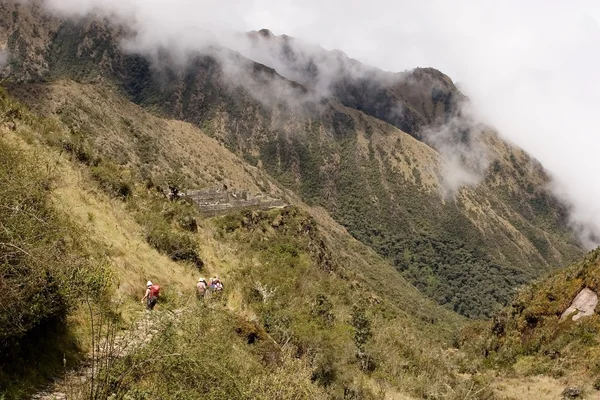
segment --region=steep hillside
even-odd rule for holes
[[[600,387],[599,371],[600,359],[600,345],[597,339],[600,328],[600,318],[597,312],[598,293],[600,289],[600,249],[596,249],[581,260],[530,285],[519,293],[509,306],[494,316],[493,320],[484,324],[468,326],[463,333],[464,347],[476,357],[483,357],[483,365],[497,369],[512,376],[515,386],[524,386],[534,375],[546,380],[548,388],[576,387],[583,390],[582,398],[597,398]],[[528,398],[521,395],[514,398]]]
[[[591,370],[597,362],[597,342],[594,338],[599,328],[599,319],[592,306],[590,316],[575,317],[578,311],[567,311],[578,295],[586,289],[594,293],[599,292],[600,248],[588,254],[584,259],[531,285],[521,292],[509,306],[494,317],[492,328],[493,338],[490,348],[502,360],[513,363],[518,356],[532,356],[536,358],[537,368],[544,369],[556,373],[553,369],[560,366],[564,372],[571,370]]]
[[[92,304],[95,315],[114,315],[117,326],[126,327],[139,316],[141,290],[147,278],[160,283],[165,291],[156,315],[176,309],[190,314],[175,326],[158,324],[149,348],[136,346],[125,360],[116,359],[101,372],[115,381],[114,386],[105,386],[102,380],[57,389],[71,393],[93,390],[100,399],[114,392],[117,397],[156,393],[171,399],[174,391],[191,396],[241,398],[336,398],[350,394],[356,398],[373,398],[380,393],[461,398],[475,383],[459,376],[452,365],[452,354],[445,351],[463,320],[434,304],[396,273],[392,266],[365,245],[351,238],[323,209],[306,207],[295,195],[278,188],[265,174],[250,166],[190,124],[157,118],[106,88],[65,81],[51,85],[27,86],[31,95],[48,102],[42,109],[49,117],[29,111],[5,93],[0,97],[2,143],[9,142],[26,154],[37,154],[41,170],[52,170],[53,184],[44,189],[50,206],[64,222],[84,231],[82,257],[107,272],[106,301],[101,300],[95,288],[81,294],[81,302],[64,309],[56,327],[68,333],[62,348],[44,336],[48,357],[26,372],[18,366],[31,364],[31,352],[5,353],[0,368],[0,385],[7,398],[21,398],[28,388],[50,376],[60,375],[64,346],[69,346],[67,367],[75,367],[78,358],[98,336],[91,331],[87,305]],[[266,190],[298,206],[270,212],[248,212],[207,219],[186,202],[169,200],[166,188],[174,176],[188,185],[218,184],[226,175],[228,184],[253,190]],[[207,308],[198,308],[190,294],[199,274],[221,276],[228,287],[224,297]],[[2,346],[19,342],[24,335],[3,329]],[[139,372],[137,365],[144,365],[151,351],[158,373]],[[35,320],[21,332],[30,338],[46,326]],[[1,317],[7,319],[26,306],[19,302]],[[60,279],[59,292],[77,283]],[[46,271],[46,266],[33,264],[29,273]],[[75,261],[61,265],[69,271],[79,268]],[[27,193],[29,186],[15,185],[16,193]],[[215,366],[211,349],[223,355]],[[112,331],[99,320],[100,334]],[[51,100],[69,98],[69,106]],[[170,157],[177,148],[183,149],[177,158]],[[214,382],[209,387],[199,386],[197,382]],[[142,144],[152,144],[151,154]],[[10,153],[2,148],[3,161]],[[186,354],[173,361],[172,354]],[[213,368],[199,368],[203,363]]]
[[[567,211],[547,189],[549,178],[540,165],[518,149],[502,141],[493,131],[471,119],[461,107],[466,101],[447,76],[428,68],[395,75],[363,66],[337,52],[311,51],[290,38],[277,38],[265,31],[248,34],[258,50],[248,46],[243,53],[252,58],[271,50],[261,65],[231,50],[214,46],[183,60],[166,49],[157,49],[153,56],[123,52],[119,41],[130,34],[108,22],[91,18],[65,22],[48,16],[39,8],[19,6],[9,1],[2,5],[4,38],[12,56],[6,74],[9,82],[44,80],[45,86],[8,85],[10,93],[47,115],[55,113],[68,128],[81,135],[104,131],[104,118],[89,118],[89,107],[80,111],[78,103],[95,103],[59,86],[58,79],[72,79],[93,84],[117,97],[119,93],[157,114],[186,121],[198,127],[257,168],[253,180],[266,173],[310,205],[323,207],[356,238],[392,262],[398,271],[437,302],[470,317],[490,316],[492,311],[508,301],[515,287],[582,254],[579,244],[567,225]],[[144,162],[138,153],[154,154],[152,141],[137,138],[137,143],[146,149],[128,149],[136,158],[135,162]],[[100,147],[105,138],[92,138],[93,146]],[[65,102],[63,96],[72,96],[79,101]],[[31,25],[44,32],[31,33]],[[48,95],[31,95],[40,90]],[[125,122],[113,122],[111,129]],[[200,179],[189,184],[202,185]],[[136,135],[134,126],[128,135]]]

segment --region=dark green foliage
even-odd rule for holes
[[[200,269],[204,264],[197,251],[197,245],[194,237],[182,232],[173,232],[168,225],[159,224],[154,226],[149,227],[146,238],[149,244],[175,261],[190,261]]]
[[[363,351],[366,344],[372,335],[371,330],[371,324],[365,313],[365,308],[364,304],[355,304],[353,307],[351,323],[355,330],[354,335],[354,342],[359,350],[359,351]]]
[[[109,195],[123,199],[127,199],[132,194],[133,186],[132,180],[128,172],[111,161],[105,160],[98,165],[91,168],[91,175],[93,179],[97,181],[102,189],[106,191]]]
[[[394,259],[394,264],[403,274],[421,290],[440,303],[463,315],[473,318],[489,316],[506,302],[514,293],[516,288],[532,278],[520,270],[498,265],[475,248],[451,237],[442,240],[431,237],[419,236],[405,241],[392,243],[391,254],[398,254]]]
[[[333,305],[329,298],[323,294],[319,294],[314,301],[311,312],[313,316],[317,318],[325,325],[331,325],[335,320],[335,314],[331,311],[333,311]]]
[[[146,89],[152,85],[152,77],[149,60],[139,55],[130,55],[125,57],[124,64],[125,70],[128,71],[128,76],[124,83],[124,89],[129,96],[137,103],[141,102],[146,94]]]
[[[268,171],[283,183],[299,191],[306,200],[327,206],[336,218],[357,238],[391,260],[405,277],[431,298],[455,311],[472,318],[488,317],[511,298],[515,288],[531,279],[534,275],[507,264],[496,262],[487,253],[487,245],[482,239],[480,232],[464,215],[455,202],[441,205],[435,194],[426,194],[420,188],[420,172],[413,166],[416,183],[407,182],[400,175],[391,173],[392,167],[384,164],[390,173],[383,176],[377,164],[376,154],[385,160],[381,150],[370,146],[372,162],[362,163],[356,154],[356,138],[344,137],[334,145],[321,143],[317,137],[309,134],[300,141],[294,138],[286,139],[281,136],[275,141],[265,143],[261,156]],[[315,148],[333,146],[328,151],[339,152],[341,162],[335,173],[324,174],[320,171],[326,160],[317,158]],[[543,251],[547,251],[547,241],[537,241],[533,241]],[[295,179],[291,172],[298,164],[301,179]],[[324,189],[331,188],[329,199],[323,197]],[[376,204],[365,199],[377,198]]]
[[[83,19],[77,22],[66,20],[56,34],[49,49],[49,62],[52,76],[58,78],[68,77],[79,80],[86,80],[98,77],[98,64],[110,68],[110,64],[106,65],[107,61],[116,65],[119,61],[118,52],[118,44],[111,32],[104,30],[101,24],[95,23]],[[93,44],[82,46],[78,40],[84,34],[93,39]]]
[[[0,288],[2,292],[2,307],[0,314],[0,387],[10,383],[13,393],[18,393],[18,386],[25,381],[38,383],[61,368],[63,355],[68,354],[68,362],[74,361],[72,354],[76,347],[65,325],[66,316],[81,301],[90,297],[102,298],[109,283],[109,279],[104,258],[90,250],[93,244],[83,242],[84,233],[64,216],[53,209],[50,199],[51,178],[39,163],[43,161],[31,158],[23,151],[0,140]],[[41,367],[36,370],[23,369],[35,361]],[[53,335],[54,340],[48,341],[48,335]],[[44,348],[42,352],[30,350]]]
[[[366,346],[372,336],[371,323],[366,314],[365,309],[365,304],[358,303],[353,306],[351,320],[351,324],[354,329],[354,343],[357,349],[357,353],[356,353],[360,366],[363,371],[372,372],[376,369],[376,364],[372,358],[366,351]]]

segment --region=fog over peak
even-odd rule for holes
[[[276,2],[260,0],[44,0],[53,10],[72,15],[82,15],[94,11],[125,21],[136,31],[135,46],[150,49],[157,44],[196,48],[217,38],[221,43],[243,52],[238,33],[267,28],[277,35],[286,34],[328,49],[340,49],[350,57],[388,71],[401,71],[420,66],[437,68],[452,78],[470,98],[480,118],[497,129],[503,137],[515,143],[540,160],[554,178],[554,192],[572,205],[574,222],[586,233],[600,230],[600,135],[597,131],[597,111],[600,107],[600,76],[596,73],[600,66],[600,3],[584,0],[570,2],[465,0],[450,2],[440,0],[408,1],[375,0],[368,2],[350,2],[339,0],[280,0]]]

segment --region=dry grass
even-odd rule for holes
[[[128,213],[123,202],[108,197],[91,182],[85,170],[74,165],[65,157],[34,143],[27,143],[14,133],[5,130],[3,136],[12,142],[17,143],[28,151],[36,153],[40,162],[45,163],[47,168],[53,171],[55,188],[53,192],[53,202],[58,210],[63,211],[79,224],[84,227],[91,241],[100,245],[106,252],[113,264],[116,288],[114,296],[115,301],[124,301],[129,304],[128,308],[139,311],[143,309],[137,301],[144,294],[145,282],[149,279],[174,292],[191,293],[198,277],[193,267],[174,262],[167,257],[159,253],[146,242],[142,229]],[[132,314],[126,311],[125,315]]]
[[[123,203],[118,200],[109,198],[92,187],[81,177],[82,172],[63,164],[60,183],[54,193],[57,207],[67,212],[77,221],[86,227],[94,240],[104,245],[108,250],[111,259],[114,263],[118,280],[117,296],[123,296],[135,298],[143,294],[146,280],[150,279],[164,286],[169,286],[180,291],[186,291],[195,281],[192,268],[174,262],[164,255],[160,254],[145,241],[142,229],[128,214]]]
[[[186,176],[193,185],[200,187],[225,182],[253,192],[260,192],[265,190],[275,196],[282,194],[281,190],[274,184],[257,168],[246,163],[228,150],[215,139],[206,135],[198,128],[188,123],[156,117],[138,106],[128,101],[111,87],[76,83],[72,81],[61,81],[48,85],[31,85],[25,90],[18,88],[11,92],[39,113],[54,118],[60,114],[67,125],[76,126],[78,130],[92,141],[94,148],[99,150],[101,155],[116,158],[122,163],[139,169],[146,164],[152,165],[150,173],[156,176],[167,171],[176,170]],[[69,99],[68,103],[63,99]]]
[[[151,175],[158,176],[166,171],[179,170],[194,184],[200,186],[221,182],[225,178],[233,186],[256,191],[266,190],[276,197],[280,196],[308,211],[316,219],[328,245],[340,257],[345,281],[367,288],[374,303],[384,298],[399,316],[395,323],[406,331],[407,356],[415,360],[424,372],[417,374],[407,374],[393,366],[386,366],[391,375],[399,376],[395,386],[413,393],[424,393],[431,388],[445,396],[452,394],[444,388],[446,376],[452,375],[447,360],[436,357],[451,340],[451,331],[464,323],[460,317],[434,304],[403,279],[392,266],[369,248],[355,240],[321,208],[309,208],[291,193],[281,190],[258,169],[249,165],[192,125],[153,116],[106,87],[62,82],[46,86],[32,86],[33,90],[19,94],[40,111],[53,117],[67,114],[72,120],[68,123],[92,140],[94,149],[120,159],[122,164],[136,171],[146,165],[142,157],[153,156]],[[175,262],[160,254],[146,242],[143,228],[136,222],[121,200],[111,198],[97,188],[85,166],[73,163],[67,157],[40,145],[28,144],[32,150],[43,154],[49,167],[54,169],[58,178],[54,194],[55,205],[87,229],[92,240],[102,246],[112,261],[116,280],[115,300],[124,300],[119,309],[127,321],[131,321],[143,309],[139,302],[147,278],[155,281],[172,293],[181,292],[185,297],[190,295],[200,274],[195,268]],[[248,266],[254,260],[243,260],[236,243],[221,241],[211,220],[200,220],[197,237],[200,254],[205,263],[204,276],[220,275],[226,283],[243,265]],[[430,169],[437,159],[437,152],[399,131],[394,134],[375,133],[375,139],[383,148],[388,144],[384,138],[400,139],[402,147],[423,172],[421,176],[425,183],[435,186],[436,175]],[[256,320],[256,313],[244,303],[244,297],[238,287],[227,296],[227,309],[248,320]],[[410,399],[396,390],[379,383],[373,384],[390,399]],[[70,318],[79,327],[82,337],[86,338],[85,316],[81,310]],[[387,353],[388,338],[379,336],[376,341],[382,346],[381,354]],[[140,140],[153,143],[149,149],[139,150]],[[435,345],[430,355],[419,353]],[[394,336],[396,329],[390,329],[388,336]],[[477,200],[473,196],[473,207],[477,207]]]
[[[536,376],[531,378],[498,379],[493,385],[494,392],[499,400],[529,400],[533,399],[540,400],[553,400],[560,399],[562,391],[570,384],[565,380],[559,380],[545,376]],[[586,397],[588,399],[597,398],[599,397]]]

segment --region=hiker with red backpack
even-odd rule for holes
[[[142,302],[143,304],[145,299],[148,310],[153,310],[159,296],[160,287],[159,285],[155,285],[150,281],[148,281],[146,291],[144,296],[141,300],[141,304]]]

